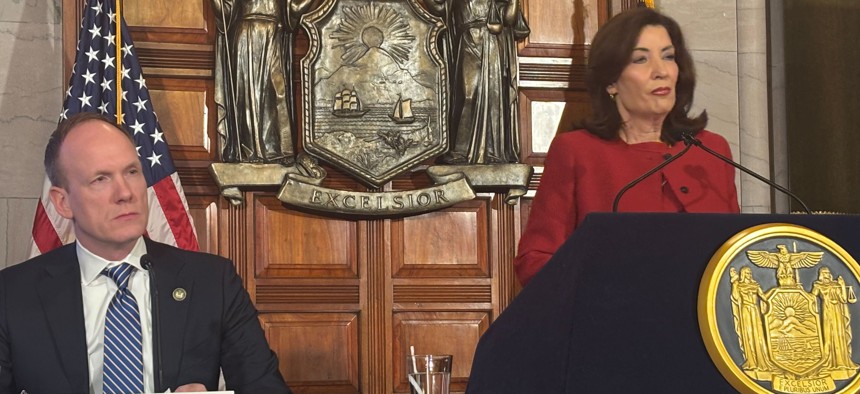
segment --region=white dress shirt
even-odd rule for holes
[[[140,259],[146,252],[146,247],[142,237],[137,242],[130,254],[120,261],[109,261],[95,255],[77,242],[76,250],[81,272],[81,284],[83,299],[83,309],[85,321],[90,386],[89,390],[90,394],[103,394],[104,332],[104,326],[108,306],[118,288],[117,284],[110,278],[100,273],[105,269],[125,262],[137,268],[130,276],[128,287],[135,298],[139,307],[142,335],[143,379],[145,392],[152,392],[154,388],[152,342],[151,303],[149,288],[149,273],[140,266]]]

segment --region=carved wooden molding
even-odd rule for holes
[[[492,200],[492,209],[496,213],[492,218],[494,222],[489,227],[494,229],[491,247],[491,260],[496,274],[493,279],[494,285],[497,289],[498,297],[493,304],[493,310],[496,317],[506,308],[518,293],[518,286],[513,267],[513,260],[515,256],[519,234],[517,227],[516,213],[519,208],[508,204],[498,196]]]
[[[383,221],[373,221],[368,223],[368,229],[365,240],[366,248],[365,269],[366,293],[367,297],[363,303],[366,316],[362,325],[362,337],[368,345],[362,348],[362,354],[367,356],[361,368],[362,379],[365,383],[362,387],[362,392],[371,393],[381,393],[392,392],[393,388],[391,349],[391,334],[388,328],[390,324],[391,296],[389,284],[390,272],[387,268],[388,259],[386,247],[386,237],[387,227]]]
[[[262,283],[262,281],[258,280],[257,289],[257,295],[256,299],[258,304],[351,304],[358,306],[360,299],[360,288],[358,284],[350,285],[331,285],[311,284],[307,285],[273,284]],[[260,305],[261,310],[266,308]]]
[[[480,285],[455,285],[395,285],[393,290],[394,302],[399,304],[408,303],[424,304],[425,303],[484,303],[488,304],[492,302],[492,286],[488,284]]]

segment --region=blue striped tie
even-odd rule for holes
[[[104,369],[103,390],[105,394],[120,394],[143,393],[142,339],[140,317],[138,305],[132,293],[127,287],[130,275],[135,268],[131,265],[124,263],[101,272],[112,279],[117,283],[118,289],[107,310],[104,334]]]

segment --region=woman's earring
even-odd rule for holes
[[[614,102],[616,98],[617,93],[610,93],[608,94],[610,99]]]

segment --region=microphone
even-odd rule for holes
[[[676,160],[688,152],[693,145],[686,144],[685,148],[679,153],[664,161],[657,166],[632,181],[626,185],[617,193],[612,205],[612,211],[613,213],[617,212],[618,205],[623,195],[630,189],[645,179],[652,175],[672,162]]]
[[[706,146],[689,131],[681,131],[681,137],[686,145],[689,147],[694,145],[715,157],[752,176],[760,181],[765,183],[771,187],[787,195],[802,206],[803,210],[808,214],[812,214],[810,210],[804,202],[797,196],[789,190],[751,170],[711,149]]]
[[[157,366],[157,372],[155,378],[155,391],[159,392],[163,391],[162,387],[163,381],[163,375],[161,335],[161,329],[160,306],[156,275],[151,258],[148,254],[144,254],[140,259],[140,263],[143,268],[149,272],[150,284],[150,294],[153,301],[153,307],[154,313],[152,313],[154,330],[153,331],[153,337],[155,345],[155,363]]]

